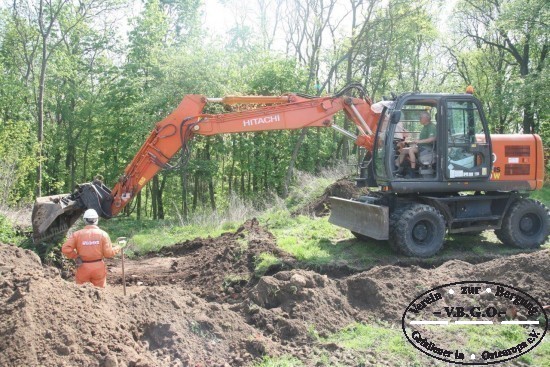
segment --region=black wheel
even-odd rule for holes
[[[550,219],[548,210],[541,202],[530,199],[520,199],[513,203],[510,207],[503,220],[502,226],[500,230],[495,230],[495,234],[505,245],[517,247],[525,249],[537,248],[547,241],[549,233]]]
[[[406,211],[408,210],[413,206],[409,205],[402,204],[402,205],[396,208],[390,215],[390,225],[389,229],[390,233],[390,239],[388,240],[388,244],[389,244],[391,249],[397,253],[401,252],[401,250],[391,238],[391,234],[396,232],[399,221],[405,212]]]
[[[401,213],[400,217],[393,223],[390,235],[390,244],[404,254],[408,256],[421,257],[430,257],[437,253],[441,248],[443,244],[445,233],[445,222],[443,216],[435,208],[428,205],[420,204],[414,204],[405,208]]]

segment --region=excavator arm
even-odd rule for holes
[[[169,162],[180,149],[189,154],[189,143],[195,135],[207,136],[220,134],[277,130],[291,130],[312,127],[331,127],[355,141],[354,143],[371,151],[379,115],[371,110],[371,101],[367,98],[346,97],[342,94],[354,86],[352,85],[334,96],[320,97],[311,97],[292,94],[280,96],[232,96],[221,98],[209,98],[199,95],[187,95],[170,115],[158,123],[119,179],[114,188],[110,190],[99,180],[79,185],[72,194],[38,198],[33,209],[33,242],[38,243],[64,234],[80,216],[85,209],[94,208],[102,218],[110,218],[117,215],[161,169],[171,167]],[[242,111],[219,114],[204,114],[203,110],[207,103],[216,103],[263,106]],[[359,132],[358,136],[339,127],[332,122],[333,116],[342,110],[354,124]]]

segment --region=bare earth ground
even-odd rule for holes
[[[394,264],[378,265],[356,274],[334,271],[323,273],[299,268],[300,264],[276,247],[274,236],[252,219],[235,232],[226,233],[217,238],[197,239],[164,248],[161,253],[125,261],[128,295],[123,297],[120,259],[109,262],[109,285],[104,291],[88,286],[79,287],[61,277],[58,269],[42,265],[35,253],[8,245],[0,245],[0,366],[236,366],[257,364],[263,356],[293,355],[307,365],[315,365],[319,353],[328,353],[332,363],[352,367],[365,358],[364,354],[318,340],[354,322],[399,324],[404,310],[412,299],[410,294],[419,294],[435,286],[459,280],[480,280],[501,282],[524,290],[544,304],[550,304],[550,249],[492,260],[474,265],[461,260],[451,260],[437,267],[419,263],[405,265],[397,256]],[[266,251],[283,260],[283,264],[272,267],[263,277],[254,276],[255,258]],[[393,365],[391,359],[381,359],[373,352],[366,365]]]

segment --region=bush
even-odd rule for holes
[[[16,231],[14,229],[10,221],[4,216],[0,214],[0,243],[9,244],[15,244],[17,239]]]

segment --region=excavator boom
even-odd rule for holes
[[[33,240],[35,244],[64,234],[85,210],[91,208],[96,210],[100,216],[107,219],[117,215],[161,169],[171,167],[169,161],[181,148],[188,157],[189,151],[189,143],[196,134],[206,136],[231,133],[300,129],[310,127],[331,127],[350,138],[355,139],[356,144],[371,150],[374,140],[374,135],[379,115],[371,110],[371,102],[358,85],[350,85],[334,96],[314,97],[292,94],[280,96],[230,96],[222,98],[209,98],[199,95],[187,95],[173,112],[164,119],[157,123],[147,139],[111,191],[99,181],[79,185],[73,193],[38,198],[34,204],[32,220],[33,228]],[[222,114],[204,114],[203,109],[207,103],[218,103],[246,105],[253,105],[253,109]],[[358,136],[333,124],[332,117],[341,110],[354,123],[358,132]],[[359,90],[361,98],[348,97],[343,94],[354,88]]]

